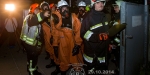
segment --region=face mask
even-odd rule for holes
[[[69,11],[65,10],[62,12],[62,16],[66,18],[70,17],[69,16]]]
[[[84,15],[82,14],[86,11],[85,10],[81,10],[83,9],[79,10],[79,15]]]

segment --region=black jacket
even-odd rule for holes
[[[105,22],[107,22],[105,14],[102,12],[95,11],[93,8],[92,10],[88,12],[88,13],[85,17],[82,22],[80,33],[81,33],[80,36],[82,37],[84,44],[84,53],[89,56],[92,57],[94,57],[94,53],[97,57],[104,57],[106,54],[108,49],[109,43],[109,41],[108,40],[104,41],[100,41],[99,38],[99,34],[102,33],[106,32],[108,29],[109,28],[108,25],[105,24]],[[84,37],[84,35],[85,35],[87,31],[92,31],[93,33],[89,39],[90,40],[86,40]],[[102,23],[102,26],[92,30],[90,29],[91,27],[97,25],[95,24],[100,24],[98,23]]]

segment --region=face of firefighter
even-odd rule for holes
[[[40,12],[40,11],[37,7],[34,11],[34,14],[36,14]]]
[[[56,10],[55,6],[54,8],[53,6],[51,10],[52,12]]]
[[[95,10],[98,11],[102,11],[104,8],[104,2],[96,2],[95,5]]]
[[[119,10],[119,6],[113,6],[115,11],[115,13],[119,13],[120,9]]]
[[[85,8],[83,7],[79,7],[79,15],[83,15],[85,12]]]
[[[61,14],[63,18],[68,18],[69,16],[69,8],[66,6],[65,6],[61,8]]]

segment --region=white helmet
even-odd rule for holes
[[[106,4],[106,0],[91,0],[91,5],[92,7],[95,3],[100,2],[104,2],[104,6]]]
[[[120,9],[121,3],[122,0],[118,0],[114,2],[117,4],[112,4],[113,6],[118,5]]]
[[[58,2],[57,6],[58,8],[65,5],[69,6],[67,2],[63,0],[62,0]]]
[[[80,2],[79,2],[78,6],[86,6],[86,3],[82,1]]]
[[[48,6],[48,10],[49,8],[50,10],[49,5],[46,1],[44,1],[40,4],[40,8],[43,9],[43,6]]]

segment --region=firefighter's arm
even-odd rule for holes
[[[81,24],[79,20],[75,14],[72,14],[73,20],[73,33],[74,37],[75,45],[73,49],[72,54],[73,56],[78,54],[79,52],[80,46],[82,42],[82,40],[80,36],[80,32]]]
[[[53,44],[53,46],[58,46],[59,42],[59,30],[62,24],[62,21],[61,16],[58,11],[56,11],[52,13],[51,26],[52,24],[52,34],[54,39]]]
[[[80,33],[81,23],[75,14],[73,12],[72,16],[74,21],[73,22],[73,31],[75,43],[77,45],[81,45],[82,41],[81,36],[80,38]]]
[[[45,12],[41,12],[37,14],[37,16],[38,22],[42,22],[44,18],[49,17],[50,16],[49,11],[43,11]]]
[[[43,20],[45,18],[50,16],[49,11],[44,11],[46,12],[41,12],[36,15],[32,16],[33,17],[29,20],[33,23],[30,24],[30,26],[35,26],[40,24]]]
[[[56,29],[60,29],[62,24],[62,19],[61,14],[57,11],[56,11],[52,13],[52,17],[53,19],[52,20],[54,24]]]

